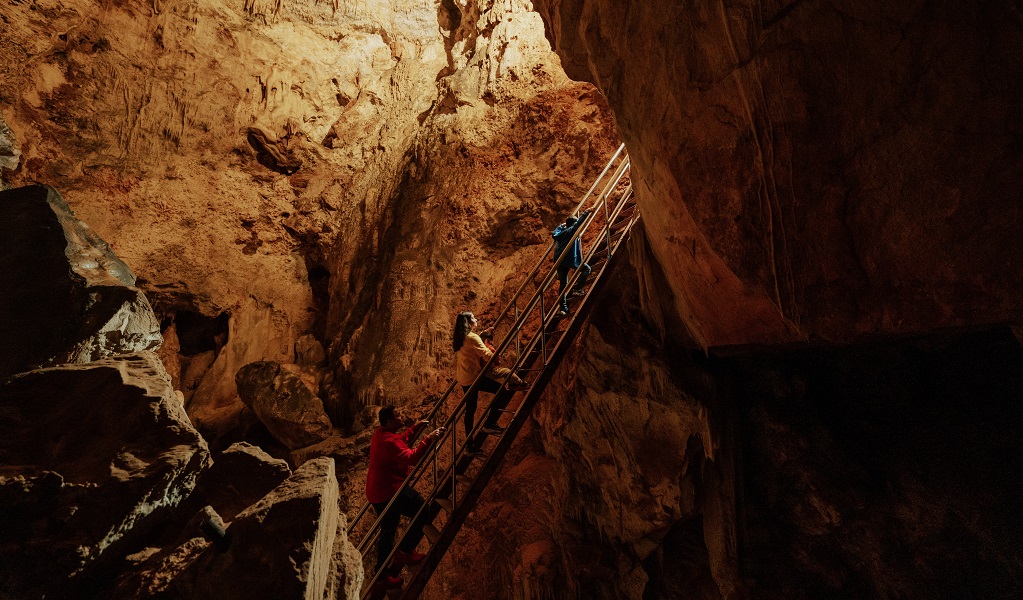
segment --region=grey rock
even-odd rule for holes
[[[333,431],[332,425],[324,410],[323,403],[298,376],[282,368],[280,363],[269,361],[261,361],[248,364],[241,368],[236,375],[235,379],[241,401],[250,407],[274,437],[292,450],[313,445],[330,437]]]
[[[12,170],[16,169],[20,161],[21,152],[20,147],[14,134],[0,114],[0,168]]]
[[[240,442],[234,444],[214,458],[213,466],[203,474],[196,491],[197,500],[210,504],[225,521],[232,521],[236,515],[262,498],[286,480],[293,473],[285,460],[273,458],[261,449],[248,443]]]
[[[191,493],[210,459],[207,445],[190,424],[156,355],[151,352],[102,360],[85,365],[70,365],[33,371],[13,377],[0,387],[0,518],[0,581],[5,582],[0,594],[10,597],[65,597],[95,575],[101,564],[124,558],[122,552],[149,536],[151,528]]]
[[[253,590],[259,590],[259,597],[302,600],[340,597],[357,598],[363,575],[361,560],[344,533],[345,520],[339,509],[338,484],[334,471],[334,462],[328,458],[318,458],[307,463],[295,471],[289,479],[251,507],[239,514],[227,530],[231,546],[224,552],[210,546],[172,584],[174,598],[215,598],[227,600],[252,598]],[[347,591],[349,595],[337,596],[338,591]]]
[[[5,317],[0,323],[0,346],[9,349],[0,355],[0,378],[36,367],[67,363],[83,363],[118,354],[128,354],[157,348],[162,342],[159,325],[147,299],[135,286],[135,277],[128,266],[115,256],[107,244],[85,224],[78,220],[61,196],[52,187],[35,185],[0,192],[0,267],[5,276],[5,285],[0,288],[0,311]]]

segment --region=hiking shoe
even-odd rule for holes
[[[557,313],[557,316],[562,317],[564,317],[568,315],[568,310],[563,308],[564,309],[560,309]]]
[[[392,560],[392,566],[415,566],[420,564],[425,559],[426,555],[413,551],[407,553],[399,550],[395,554],[394,558]]]
[[[482,448],[475,445],[470,444],[465,446],[464,451],[465,454],[474,456],[482,453]]]
[[[569,298],[577,298],[582,296],[585,295],[585,291],[581,289],[577,289],[572,291],[571,291],[569,295]]]
[[[530,388],[530,384],[524,381],[516,383],[514,382],[509,382],[506,387],[510,390],[515,391],[525,391]]]
[[[495,435],[500,434],[504,429],[496,425],[486,425],[480,429],[485,433]]]

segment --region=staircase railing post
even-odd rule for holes
[[[606,249],[607,257],[609,261],[611,257],[611,221],[610,217],[607,198],[605,198],[603,204],[605,220],[604,229],[605,229]]]
[[[541,347],[542,360],[542,364],[546,365],[546,312],[544,298],[545,292],[546,290],[541,289],[540,298],[540,326],[539,331]]]

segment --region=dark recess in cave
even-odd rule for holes
[[[229,329],[229,314],[225,312],[213,317],[207,316],[197,312],[183,310],[175,312],[174,321],[182,355],[191,356],[211,350],[216,351],[226,343]]]
[[[821,599],[902,598],[906,599],[1023,598],[1023,521],[1018,517],[1023,501],[1023,349],[1009,326],[996,326],[974,331],[951,331],[837,347],[809,347],[732,354],[722,361],[733,383],[730,395],[740,414],[742,475],[739,505],[741,569],[751,584],[750,599]]]

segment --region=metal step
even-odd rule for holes
[[[435,545],[440,538],[441,534],[439,530],[432,524],[426,524],[423,528],[423,532],[432,545]]]

